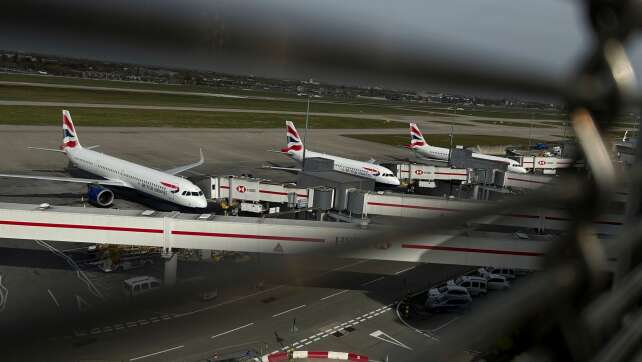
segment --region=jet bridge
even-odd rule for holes
[[[292,254],[315,251],[336,252],[340,246],[371,239],[390,227],[385,225],[366,225],[350,223],[308,221],[298,220],[216,216],[132,210],[100,209],[55,206],[45,207],[27,204],[0,203],[0,238],[148,246],[163,248],[164,253],[171,257],[173,249],[181,248],[219,250],[262,253]],[[417,240],[408,240],[363,247],[342,256],[355,258],[469,265],[490,265],[532,269],[537,268],[542,256],[550,245],[551,241],[538,241],[522,240],[509,234],[504,238],[467,236],[463,234],[436,233]],[[175,271],[175,258],[170,258],[169,267]]]
[[[469,200],[397,193],[386,193],[382,192],[376,193],[354,190],[349,193],[349,199],[347,211],[353,215],[360,215],[365,218],[369,215],[378,215],[409,218],[434,218],[446,215],[451,215],[488,205],[488,201]],[[541,208],[537,209],[530,209],[525,205],[524,210],[500,215],[492,215],[475,220],[470,223],[486,225],[497,225],[535,230],[542,232],[552,230],[566,230],[571,220],[567,213],[563,210]],[[613,235],[619,231],[623,224],[623,215],[615,214],[603,214],[592,221],[597,234]]]

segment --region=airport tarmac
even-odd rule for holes
[[[160,262],[146,269],[123,273],[107,274],[81,266],[85,279],[66,260],[35,241],[2,240],[0,246],[4,262],[0,267],[3,285],[8,291],[4,309],[0,314],[1,323],[15,323],[28,330],[33,317],[45,321],[54,316],[72,313],[88,323],[58,323],[52,334],[37,337],[44,344],[28,349],[16,344],[15,353],[5,360],[140,360],[145,361],[166,360],[199,361],[217,354],[265,353],[284,348],[317,350],[322,349],[363,353],[376,360],[410,361],[418,359],[416,352],[436,341],[401,324],[394,314],[392,303],[411,289],[422,288],[460,274],[466,267],[438,265],[419,265],[395,262],[342,260],[310,261],[288,264],[279,263],[278,256],[265,256],[243,264],[179,263],[179,280],[215,283],[221,294],[216,301],[202,302],[193,294],[172,300],[170,307],[141,310],[134,308],[115,316],[109,313],[97,318],[83,318],[92,306],[103,305],[122,290],[122,280],[135,275],[163,275]],[[295,164],[286,157],[266,150],[281,148],[285,137],[283,130],[117,128],[83,127],[78,119],[78,134],[83,145],[100,145],[101,151],[162,170],[192,162],[197,158],[199,146],[203,148],[206,163],[194,171],[203,174],[251,174],[281,182],[294,181],[295,175],[260,168],[266,160],[286,166]],[[60,127],[0,126],[0,151],[8,155],[0,161],[0,169],[5,172],[66,176],[67,159],[60,153],[27,150],[26,146],[57,147],[60,141]],[[5,180],[0,180],[1,201],[87,206],[83,197],[86,186],[33,180]],[[351,132],[383,132],[398,133],[404,130],[312,130],[309,139],[312,149],[366,160],[372,157],[382,160],[409,157],[409,152],[405,149],[345,138],[339,135]],[[256,285],[268,275],[269,269],[283,268],[285,273],[257,290]],[[115,208],[147,208],[135,202],[118,198]],[[436,316],[432,323],[436,329],[448,322],[448,316]],[[60,250],[84,246],[70,243],[50,243]],[[406,347],[373,336],[388,335]]]
[[[120,127],[82,127],[82,120],[76,120],[79,139],[84,146],[101,145],[97,150],[134,162],[160,169],[166,169],[192,162],[198,158],[198,149],[203,148],[206,164],[195,170],[204,173],[219,173],[231,166],[249,171],[267,162],[283,164],[295,164],[284,155],[268,150],[278,150],[285,145],[285,128],[271,129],[195,129]],[[0,171],[9,172],[44,169],[62,169],[67,163],[65,156],[52,152],[27,150],[27,146],[58,148],[61,141],[60,126],[22,126],[2,125],[0,129],[0,152],[5,155],[0,162]],[[404,148],[347,138],[340,135],[369,133],[386,134],[406,133],[406,129],[313,129],[308,132],[306,144],[309,149],[362,160],[374,159],[380,161],[410,158],[413,154]],[[504,127],[492,125],[480,125],[470,127],[456,126],[455,133],[511,135],[528,135],[528,129],[523,127]],[[418,121],[425,134],[450,132],[450,125]],[[554,128],[538,128],[531,131],[534,138],[553,138],[553,134],[560,133]]]

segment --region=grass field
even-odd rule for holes
[[[483,135],[455,135],[453,138],[453,144],[467,147],[479,145],[529,145],[529,139],[525,138],[505,136]],[[393,146],[401,146],[409,144],[410,140],[409,135],[405,134],[356,134],[354,135],[343,135],[346,137],[373,142],[385,144]],[[448,134],[431,134],[425,136],[428,143],[433,146],[446,147],[450,147],[450,139]],[[546,141],[534,139],[530,141],[533,144]]]
[[[226,108],[305,112],[306,104],[302,102],[275,100],[227,98],[206,96],[146,93],[136,93],[124,91],[49,88],[29,86],[18,86],[0,85],[0,100],[29,101],[70,102],[110,104],[145,105],[195,107]],[[318,103],[312,102],[310,112],[331,113],[338,113],[394,114],[415,115],[410,111],[380,106],[331,103]]]
[[[532,128],[553,128],[554,126],[546,124],[533,123],[525,121],[521,122],[517,121],[490,120],[485,120],[475,119],[474,120],[470,120],[471,122],[494,125],[505,126]]]
[[[176,91],[193,92],[223,93],[227,94],[247,96],[278,97],[285,98],[302,99],[290,93],[274,91],[246,90],[243,89],[188,85],[150,83],[146,82],[109,80],[87,79],[72,77],[49,76],[43,75],[9,74],[0,74],[0,81],[55,84],[63,84],[85,86],[117,88],[126,88],[146,90]]]
[[[463,115],[505,119],[506,118],[522,119],[526,120],[530,119],[537,120],[563,120],[567,118],[567,113],[553,110],[533,110],[514,108],[506,108],[487,106],[489,107],[478,107],[455,111],[454,109],[448,109],[448,106],[437,104],[425,104],[423,105],[415,105],[404,107],[408,109],[429,111],[442,113],[447,116]]]
[[[271,128],[284,127],[284,120],[293,120],[299,127],[304,127],[304,117],[278,114],[220,112],[168,111],[98,108],[75,108],[71,110],[74,123],[83,126],[122,126],[155,127],[218,128]],[[59,125],[61,121],[61,109],[57,107],[42,107],[0,106],[0,124],[29,125]],[[404,128],[408,126],[404,123],[391,121],[355,118],[324,116],[310,116],[310,128],[335,128],[342,129],[355,128],[359,129],[380,128]]]

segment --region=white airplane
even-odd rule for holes
[[[392,171],[385,167],[373,163],[354,160],[327,154],[320,153],[309,150],[305,150],[305,158],[322,158],[334,161],[334,170],[340,172],[362,177],[372,179],[377,183],[389,186],[400,186],[400,180],[394,175]],[[287,147],[281,149],[281,152],[286,154],[293,159],[299,162],[303,162],[304,146],[297,130],[292,122],[286,120]],[[288,169],[286,168],[272,167],[276,169]],[[299,171],[301,169],[289,169]]]
[[[410,123],[410,129],[411,143],[407,147],[417,152],[421,156],[434,159],[448,161],[450,150],[447,148],[432,146],[428,145],[421,132],[415,123]],[[471,157],[475,158],[497,162],[506,163],[508,172],[524,174],[528,171],[516,161],[509,158],[489,155],[477,153],[473,153]]]
[[[207,208],[207,201],[199,187],[187,180],[175,175],[203,164],[204,160],[202,150],[200,154],[200,160],[195,163],[163,171],[153,169],[91,150],[98,146],[81,147],[70,113],[66,110],[62,110],[63,143],[59,149],[52,149],[32,147],[29,148],[64,153],[75,166],[84,171],[100,176],[106,179],[94,179],[4,174],[0,174],[0,177],[44,180],[83,183],[89,185],[87,194],[89,201],[99,206],[106,207],[112,204],[114,197],[113,192],[102,186],[117,186],[136,190],[142,193],[182,206],[192,208]]]

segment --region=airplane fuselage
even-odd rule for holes
[[[109,180],[118,180],[135,190],[178,205],[193,208],[203,208],[207,207],[207,201],[199,188],[188,180],[160,171],[98,152],[80,147],[66,149],[67,156],[71,162],[81,170],[103,177]]]
[[[305,159],[314,158],[320,158],[329,159],[334,162],[334,170],[340,172],[366,178],[372,179],[377,183],[390,186],[400,186],[400,181],[399,180],[392,171],[385,167],[371,163],[359,161],[355,160],[309,150],[305,150]],[[297,156],[296,154],[291,156],[292,158],[300,162],[302,161],[302,156]]]

